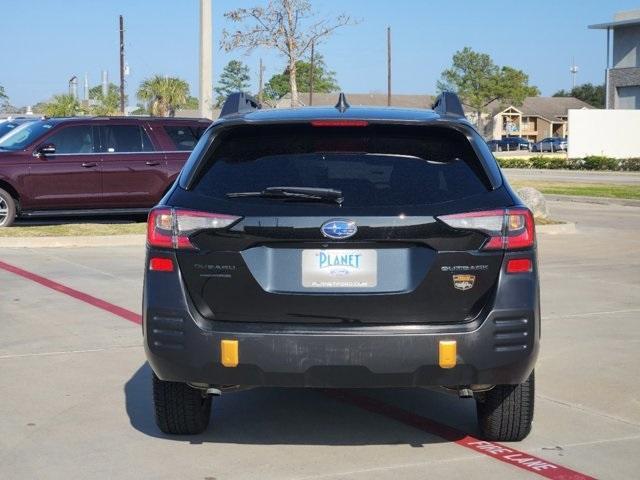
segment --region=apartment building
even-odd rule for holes
[[[640,9],[616,13],[612,22],[591,25],[587,28],[606,30],[607,51],[606,66],[606,109],[640,109]]]
[[[573,109],[589,109],[594,108],[585,102],[573,97],[527,97],[520,106],[511,105],[507,106],[498,102],[489,105],[487,109],[489,113],[484,116],[481,129],[484,136],[489,139],[499,139],[509,136],[519,136],[531,141],[536,142],[548,137],[566,137],[568,132],[568,110]]]

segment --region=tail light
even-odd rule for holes
[[[443,222],[453,228],[479,231],[488,235],[488,239],[481,249],[486,250],[513,250],[533,247],[535,240],[535,230],[533,216],[527,208],[514,208],[497,210],[464,213],[437,217]]]
[[[163,248],[186,249],[193,249],[197,248],[190,241],[189,237],[198,231],[212,229],[223,229],[235,223],[240,217],[230,215],[159,207],[154,209],[149,213],[147,229],[147,242],[149,246]]]

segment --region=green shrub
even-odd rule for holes
[[[621,159],[620,162],[619,169],[623,171],[640,171],[640,158],[628,158],[626,159]]]
[[[533,168],[544,169],[559,169],[566,168],[566,159],[561,157],[552,157],[536,156],[530,158],[531,163]]]
[[[545,157],[541,156],[534,156],[529,159],[533,168],[547,168],[547,162]]]
[[[584,158],[567,158],[565,161],[566,168],[570,170],[579,170],[583,169],[584,162]]]
[[[640,158],[634,158],[618,159],[602,156],[590,156],[582,158],[569,158],[548,156],[543,156],[539,155],[528,158],[520,158],[516,157],[506,158],[496,158],[501,168],[518,168],[551,169],[588,170],[611,171],[640,171]]]
[[[501,168],[533,168],[530,160],[526,158],[497,158],[498,162]]]
[[[621,162],[617,159],[601,156],[589,156],[584,158],[583,168],[587,170],[618,170]]]

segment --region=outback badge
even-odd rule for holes
[[[467,274],[458,274],[453,276],[453,284],[456,289],[464,291],[471,289],[474,285],[476,276]]]

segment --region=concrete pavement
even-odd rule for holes
[[[141,346],[140,326],[13,274],[0,271],[0,478],[70,478],[307,479],[537,478],[531,474],[389,418],[339,401],[316,390],[259,389],[229,394],[214,401],[212,425],[205,434],[190,438],[166,437],[153,424],[149,372]],[[539,236],[543,323],[543,343],[537,374],[536,417],[532,434],[523,442],[509,446],[598,478],[632,479],[640,476],[640,385],[636,382],[640,351],[640,208],[550,202],[552,216],[577,223],[576,235]],[[0,259],[133,311],[140,311],[143,247],[2,249]],[[476,430],[474,403],[431,391],[412,389],[365,391],[368,396],[474,434]]]

